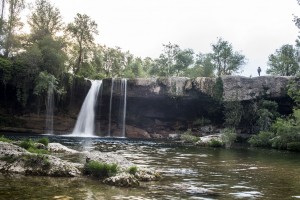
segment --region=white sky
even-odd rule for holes
[[[157,58],[162,51],[162,45],[169,42],[177,44],[183,49],[188,48],[192,48],[196,53],[200,52],[207,53],[211,51],[211,44],[217,42],[217,37],[221,37],[226,40],[232,43],[234,50],[239,51],[247,57],[248,63],[243,68],[242,76],[257,76],[256,68],[261,65],[264,74],[267,67],[268,56],[278,48],[284,44],[294,44],[299,32],[293,22],[293,14],[300,16],[300,7],[295,0],[51,0],[60,10],[63,17],[66,23],[72,22],[77,13],[86,14],[96,21],[100,35],[96,39],[98,43],[112,47],[119,46],[125,51],[129,51],[136,56]]]

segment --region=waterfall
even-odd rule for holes
[[[113,96],[114,84],[114,78],[112,78],[111,86],[110,97],[109,113],[109,118],[108,131],[108,135],[110,138],[111,134],[111,121],[112,105]]]
[[[125,137],[126,127],[126,113],[127,99],[126,101],[127,93],[127,80],[125,79],[118,80],[112,79],[111,85],[110,98],[109,106],[108,127],[108,137],[116,136],[119,137]],[[120,132],[117,136],[116,133],[114,130],[112,134],[112,118],[114,117],[116,123],[117,121],[117,126],[119,130],[120,128]],[[119,92],[119,99],[115,98],[113,98],[114,92],[115,91]],[[115,105],[117,100],[119,100],[119,107]]]
[[[122,79],[121,82],[121,89],[120,104],[124,104],[123,105],[122,107],[120,105],[120,112],[121,110],[122,112],[121,116],[122,116],[121,120],[122,124],[122,128],[121,137],[125,137],[126,135],[125,136],[126,126],[126,108],[127,104],[126,100],[127,94],[127,79]],[[123,108],[122,110],[121,108],[122,108]]]
[[[94,134],[94,130],[95,112],[95,108],[100,88],[102,84],[102,80],[91,80],[92,84],[90,89],[84,101],[79,114],[75,127],[72,133],[73,136],[93,136]]]
[[[48,88],[47,96],[46,107],[46,115],[45,126],[46,134],[53,134],[53,117],[54,101],[53,86],[51,83]]]

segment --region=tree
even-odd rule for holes
[[[285,44],[287,45],[283,45],[280,49],[277,49],[275,53],[270,55],[269,58],[268,64],[270,68],[266,70],[267,74],[277,75],[286,76],[292,76],[297,74],[299,70],[299,63],[297,62],[298,56],[297,50],[291,45]]]
[[[4,51],[4,57],[9,57],[13,50],[17,46],[18,41],[16,32],[18,28],[22,26],[22,24],[20,20],[20,16],[19,16],[21,12],[25,7],[25,5],[24,0],[7,0],[8,6],[8,19],[5,25],[3,45]],[[4,27],[2,26],[3,20],[3,16],[1,16],[1,25],[2,31]]]
[[[75,40],[76,43],[77,57],[76,61],[73,67],[73,70],[76,75],[80,70],[81,65],[83,62],[84,53],[91,50],[91,48],[94,43],[94,35],[98,34],[96,22],[90,19],[90,17],[86,15],[82,15],[78,13],[76,17],[75,18],[73,23],[68,24],[67,29],[67,30]]]
[[[28,22],[31,28],[32,39],[33,41],[37,40],[41,40],[44,37],[49,35],[53,36],[60,31],[61,31],[63,26],[62,19],[59,9],[50,4],[51,3],[47,0],[37,0],[35,4],[34,10],[33,10],[31,15],[28,20]]]
[[[175,63],[172,67],[171,70],[173,73],[171,74],[175,74],[177,76],[181,75],[188,67],[194,63],[194,51],[191,49],[187,49],[183,50],[179,50],[179,51],[175,56]]]
[[[219,38],[216,44],[212,44],[213,53],[211,55],[212,60],[217,71],[217,76],[224,75],[230,75],[233,73],[238,72],[238,71],[241,67],[241,66],[245,64],[245,56],[241,54],[238,52],[234,52],[233,49],[232,45],[227,41],[225,41],[221,38]]]
[[[198,53],[200,54],[196,55],[196,60],[195,64],[192,68],[188,68],[185,73],[185,75],[191,78],[200,77],[213,77],[214,75],[214,64],[212,63],[212,59],[210,54],[206,54]]]
[[[1,8],[0,23],[0,36],[2,36],[3,32],[4,19],[4,15],[5,3],[6,3],[5,0],[1,0],[0,2],[1,2],[0,6],[1,5],[0,9]]]

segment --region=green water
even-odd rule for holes
[[[138,166],[152,167],[160,171],[163,177],[162,181],[156,182],[143,183],[139,188],[122,188],[103,185],[100,181],[83,178],[59,178],[39,177],[17,176],[8,176],[0,175],[0,199],[50,199],[71,197],[74,199],[98,199],[188,199],[270,199],[274,200],[291,199],[300,199],[300,154],[288,152],[271,150],[245,148],[225,149],[202,148],[182,147],[159,145],[152,143],[147,144],[138,142],[132,143],[92,141],[90,144],[89,149],[95,148],[102,151],[108,151],[121,154]],[[76,148],[81,148],[79,143],[74,144],[69,141],[69,145]],[[202,193],[203,190],[209,190],[209,193]]]

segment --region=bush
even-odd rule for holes
[[[251,145],[251,146],[260,147],[271,147],[272,145],[272,140],[274,136],[274,133],[270,132],[262,131],[257,135],[253,135],[248,141]]]
[[[37,142],[45,145],[46,146],[48,146],[49,143],[49,139],[47,138],[39,138],[41,139],[37,140]]]
[[[137,173],[138,169],[138,167],[136,166],[132,166],[128,168],[128,173],[133,174],[131,175],[135,175]]]
[[[226,144],[224,145],[228,148],[231,147],[232,143],[234,143],[235,139],[236,141],[237,135],[235,129],[231,128],[226,128],[221,136],[221,140],[223,144]]]
[[[300,142],[290,142],[292,143],[288,143],[287,146],[287,150],[292,151],[298,151],[299,153],[300,149]]]
[[[195,143],[199,141],[200,139],[199,137],[192,135],[192,133],[190,129],[189,130],[183,133],[180,137],[180,139],[184,141],[185,142]]]
[[[222,142],[218,141],[220,140],[213,139],[207,144],[211,147],[222,147],[223,146]]]
[[[117,164],[113,164],[103,163],[95,161],[91,161],[85,164],[84,170],[85,174],[94,176],[95,177],[99,178],[103,178],[115,175],[116,174],[118,170],[118,166]]]

